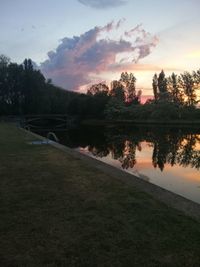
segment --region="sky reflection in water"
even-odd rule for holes
[[[138,177],[152,183],[176,193],[194,201],[200,204],[200,135],[198,131],[186,129],[171,129],[173,130],[165,129],[161,130],[151,129],[134,129],[132,133],[126,130],[119,132],[115,128],[104,133],[102,140],[95,141],[90,138],[87,145],[79,146],[78,150],[83,153],[96,158],[111,165],[121,169]]]
[[[142,179],[183,196],[200,204],[200,129],[184,128],[168,128],[159,126],[155,127],[122,126],[112,127],[96,127],[88,126],[61,133],[56,133],[61,143],[67,146],[78,150],[83,153],[130,173]]]

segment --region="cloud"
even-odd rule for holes
[[[92,8],[101,9],[110,8],[120,6],[125,4],[128,2],[125,0],[78,0],[81,4],[92,7]]]
[[[105,36],[108,32],[110,37],[112,33],[119,30],[119,29],[124,20],[121,20],[116,23],[111,22],[103,27],[95,27],[79,36],[75,36],[71,38],[66,37],[61,40],[61,42],[55,51],[48,52],[48,59],[41,64],[41,69],[45,76],[52,79],[54,83],[66,89],[73,90],[77,90],[82,86],[92,82],[92,76],[99,75],[103,72],[117,71],[121,68],[129,67],[130,68],[136,66],[139,60],[149,55],[151,51],[156,45],[158,41],[157,37],[148,33],[140,27],[140,31],[135,31],[134,36],[133,33],[129,37],[125,32],[119,40],[111,39]],[[125,53],[127,57],[123,57]]]
[[[143,28],[142,30],[142,24],[138,24],[137,26],[128,31],[125,31],[124,35],[128,37],[132,37],[135,33],[139,33],[142,32]]]

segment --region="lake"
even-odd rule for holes
[[[200,204],[200,128],[195,129],[187,128],[169,128],[158,125],[154,127],[124,126],[111,127],[87,126],[65,132],[57,132],[56,134],[62,144],[77,150],[89,156],[97,158],[99,160],[121,169],[146,181],[157,185]]]

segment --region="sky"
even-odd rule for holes
[[[159,73],[164,68],[166,75],[199,69],[200,55],[200,36],[199,32],[200,20],[199,12],[200,8],[200,0],[194,0],[89,0],[0,0],[0,23],[1,27],[0,54],[6,54],[13,62],[22,63],[25,58],[31,58],[38,66],[46,78],[51,78],[55,84],[69,90],[84,91],[90,84],[104,81],[108,83],[112,80],[119,79],[122,71],[133,72],[137,79],[137,88],[143,90],[143,96],[152,95],[152,77],[155,72]]]

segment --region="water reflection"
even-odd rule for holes
[[[142,151],[142,142],[146,142],[152,148],[152,164],[154,168],[158,168],[163,171],[167,163],[173,166],[178,164],[184,167],[189,166],[198,169],[200,168],[200,134],[186,130],[175,129],[171,130],[167,129],[160,130],[154,129],[141,129],[139,128],[130,130],[125,134],[118,129],[112,128],[114,129],[103,129],[105,130],[103,134],[98,133],[98,142],[91,137],[84,145],[80,143],[78,146],[83,147],[87,146],[89,152],[96,157],[102,158],[107,156],[110,154],[112,158],[119,161],[123,169],[133,168],[137,162],[136,151]]]
[[[135,127],[94,127],[84,127],[63,133],[57,133],[60,142],[72,148],[78,149],[83,153],[85,153],[98,159],[137,176],[142,179],[158,185],[192,200],[200,204],[200,129],[191,129],[185,128],[181,129],[175,128],[160,128],[160,126],[155,128]]]

